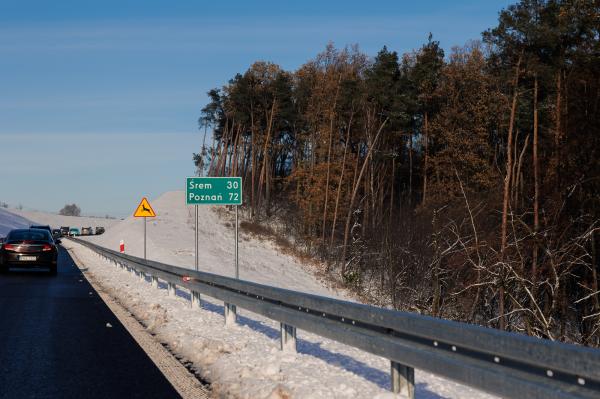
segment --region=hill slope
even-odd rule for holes
[[[147,218],[147,258],[184,267],[194,268],[194,208],[185,204],[185,193],[181,191],[167,192],[150,203],[157,214],[157,218]],[[312,274],[308,268],[293,257],[282,253],[270,242],[261,240],[240,232],[239,254],[241,279],[286,288],[328,296],[337,295],[334,291],[325,288]],[[229,214],[220,217],[211,207],[199,206],[199,270],[229,276],[235,276],[233,215]],[[112,226],[103,236],[86,237],[86,239],[111,249],[118,249],[120,239],[125,241],[126,253],[136,256],[143,256],[143,219],[130,217]]]
[[[31,221],[24,217],[15,214],[5,209],[0,208],[0,237],[4,237],[10,230],[18,228],[25,228],[30,226]]]

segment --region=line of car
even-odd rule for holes
[[[78,228],[73,228],[64,226],[59,229],[51,229],[51,227],[46,225],[32,225],[28,228],[24,229],[12,229],[5,238],[0,238],[0,273],[8,272],[11,269],[28,269],[47,268],[51,275],[57,275],[58,247],[63,236],[74,236],[100,234],[104,233],[104,228],[99,226],[94,230],[90,227],[81,229],[81,235]]]
[[[81,230],[77,227],[61,226],[60,229],[56,229],[52,230],[53,235],[68,236],[76,236],[99,235],[105,233],[105,228],[101,226],[94,227],[81,227]]]

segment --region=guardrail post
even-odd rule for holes
[[[152,287],[157,288],[158,288],[158,277],[154,276],[151,276],[151,278],[152,282],[151,280]]]
[[[235,325],[236,324],[237,314],[237,310],[236,305],[227,303],[225,303],[224,306],[225,326]]]
[[[297,352],[296,328],[290,325],[284,323],[280,323],[280,336],[281,334],[280,345],[281,343],[280,350],[288,352]]]
[[[141,271],[140,269],[139,273],[139,277],[142,282],[144,282],[146,278],[144,277],[146,277],[144,271]]]
[[[392,392],[401,394],[410,399],[414,399],[415,390],[414,383],[414,368],[398,363],[394,361],[391,361],[391,380]]]
[[[201,308],[201,298],[200,293],[195,291],[191,291],[191,299],[190,304],[192,308],[192,309]]]
[[[177,296],[176,295],[176,286],[174,283],[168,282],[168,296],[173,297]]]

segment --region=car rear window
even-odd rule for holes
[[[50,231],[51,230],[49,226],[35,225],[30,226],[31,229],[39,229],[46,230]]]
[[[44,241],[50,241],[50,234],[45,230],[16,230],[18,231],[13,231],[8,234],[7,240],[23,240]]]

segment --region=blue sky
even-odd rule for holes
[[[32,209],[56,211],[68,202],[78,203],[85,214],[125,216],[132,212],[142,196],[153,198],[166,191],[184,188],[185,177],[193,174],[192,152],[198,151],[202,138],[197,126],[199,111],[206,102],[206,90],[219,86],[257,60],[272,61],[292,71],[322,50],[329,41],[340,47],[356,43],[369,55],[374,55],[384,45],[401,53],[420,47],[430,31],[445,49],[479,38],[482,31],[496,24],[498,12],[513,2],[497,0],[345,1],[111,1],[54,1],[0,0],[0,196],[0,200]]]

